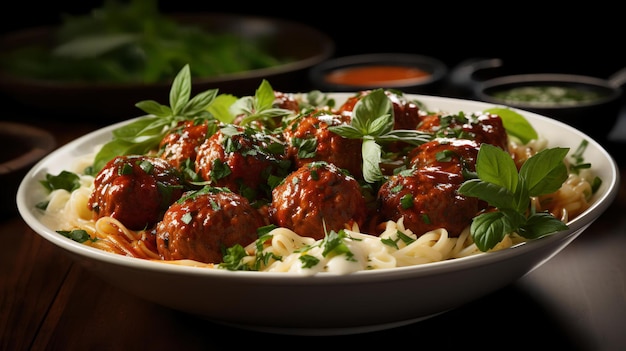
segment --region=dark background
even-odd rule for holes
[[[558,8],[545,2],[538,5],[525,2],[502,2],[487,6],[472,2],[457,4],[446,1],[401,3],[392,1],[378,1],[368,4],[356,2],[346,3],[337,1],[291,2],[260,1],[251,3],[239,1],[204,1],[178,0],[158,2],[162,12],[222,12],[279,17],[308,24],[321,30],[333,38],[336,45],[335,57],[361,53],[392,52],[415,53],[437,57],[452,67],[467,58],[482,57],[500,57],[506,66],[516,71],[572,73],[607,78],[626,64],[625,44],[626,22],[616,6],[612,7],[587,4],[582,8],[570,3],[567,8]],[[60,23],[62,14],[86,14],[93,8],[101,6],[104,1],[52,1],[37,3],[21,1],[12,2],[12,11],[3,10],[0,19],[3,32],[27,27]]]

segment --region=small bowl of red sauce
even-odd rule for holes
[[[448,71],[447,66],[440,60],[433,57],[415,54],[393,53],[378,53],[339,57],[327,60],[309,69],[309,77],[313,89],[331,92],[346,92],[380,88],[398,89],[402,92],[434,95],[439,93],[440,86]]]

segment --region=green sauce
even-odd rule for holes
[[[523,86],[497,91],[490,94],[494,97],[500,99],[505,103],[515,104],[520,103],[536,106],[543,106],[564,105],[568,106],[578,104],[590,102],[602,98],[604,95],[599,92],[585,89],[579,89],[574,87],[562,86],[541,86]]]

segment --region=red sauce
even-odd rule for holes
[[[430,73],[417,68],[404,66],[384,65],[369,65],[367,66],[358,66],[339,69],[326,74],[325,79],[331,83],[344,85],[363,86],[385,85],[390,86],[396,86],[416,83],[429,77]]]

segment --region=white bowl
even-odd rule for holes
[[[109,140],[112,130],[127,122],[122,122],[86,135],[58,149],[34,166],[22,181],[17,194],[17,203],[20,214],[31,228],[45,239],[62,249],[88,269],[113,285],[142,298],[174,309],[201,316],[218,323],[267,332],[303,335],[330,335],[359,333],[385,329],[416,322],[453,309],[508,285],[541,265],[562,250],[605,211],[618,193],[618,171],[616,163],[600,145],[581,132],[556,120],[524,111],[520,111],[552,146],[566,146],[575,151],[582,139],[590,140],[584,158],[591,163],[596,174],[604,180],[593,199],[591,206],[582,214],[568,223],[568,230],[504,250],[441,262],[384,270],[362,271],[346,275],[320,274],[309,276],[296,276],[283,273],[238,272],[166,264],[108,253],[77,243],[58,234],[40,221],[40,214],[35,205],[45,197],[44,189],[39,182],[48,173],[56,174],[62,170],[70,168],[76,158],[91,150],[93,145]],[[487,103],[430,96],[408,95],[422,101],[431,109],[439,109],[450,112],[474,112],[495,106]],[[333,93],[339,104],[351,94]]]

